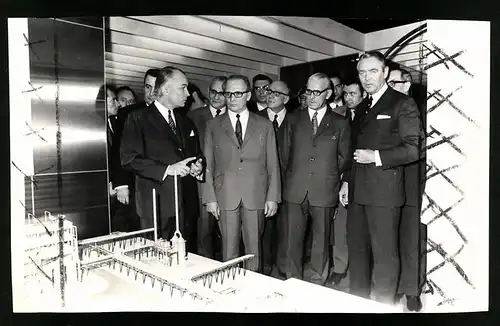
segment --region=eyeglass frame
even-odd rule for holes
[[[210,96],[216,98],[214,97],[220,96],[224,97],[224,92],[220,92],[215,90],[211,88],[209,90],[209,94]],[[215,94],[215,95],[213,94],[214,92]]]
[[[235,98],[242,98],[244,94],[251,92],[249,91],[251,90],[246,90],[246,91],[228,92],[223,92],[223,96],[228,99],[230,99],[233,94]],[[236,94],[240,94],[239,96]]]
[[[269,95],[272,93],[274,96],[278,97],[279,95],[288,96],[290,95],[279,91],[272,90],[269,88],[267,89],[266,90],[266,94]]]
[[[322,94],[326,91],[331,89],[332,88],[328,87],[321,91],[317,90],[306,89],[304,92],[305,95],[308,96],[314,95],[316,97],[320,96]]]
[[[388,81],[387,83],[390,87],[394,87],[397,84],[403,84],[408,82],[410,81],[402,80],[390,80],[392,81]]]

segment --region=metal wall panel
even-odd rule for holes
[[[32,91],[32,125],[45,140],[35,144],[33,149],[36,186],[33,192],[35,212],[38,216],[46,210],[63,214],[78,227],[80,239],[109,233],[107,157],[105,104],[103,99],[97,100],[99,89],[104,84],[104,36],[102,27],[102,18],[87,18],[95,26],[100,19],[102,28],[51,19],[29,19],[28,23],[30,47],[30,80],[36,91]],[[27,210],[32,212],[31,188],[30,181],[26,180]],[[56,146],[58,125],[60,126],[60,147]]]

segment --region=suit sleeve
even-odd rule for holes
[[[205,156],[205,181],[202,185],[202,203],[205,204],[217,201],[215,194],[214,183],[214,170],[213,172],[214,164],[213,142],[212,133],[212,129],[209,124],[207,124],[205,134],[204,154]]]
[[[130,114],[128,116],[124,126],[121,142],[120,151],[121,164],[125,169],[134,173],[144,178],[148,178],[160,183],[162,182],[167,168],[167,165],[148,158],[145,154],[144,141],[144,137],[138,115]]]
[[[352,155],[351,154],[351,129],[349,124],[347,120],[341,120],[341,128],[339,136],[338,144],[337,161],[339,173],[344,173],[347,169],[349,167]]]
[[[196,153],[197,157],[202,159],[202,171],[200,175],[196,180],[200,182],[205,182],[206,166],[206,159],[203,153],[203,148],[204,144],[200,144],[200,136],[198,126],[194,121],[190,118],[193,130],[195,131]]]
[[[421,148],[421,138],[423,135],[422,125],[419,114],[419,110],[414,100],[409,98],[401,102],[398,114],[398,124],[399,134],[402,140],[401,145],[388,149],[383,149],[379,150],[380,157],[382,162],[382,168],[386,169],[410,163],[419,159]]]
[[[279,203],[281,202],[281,178],[280,167],[277,150],[276,137],[274,129],[270,123],[267,135],[266,146],[266,161],[266,165],[268,173],[268,187],[266,201],[273,201]]]

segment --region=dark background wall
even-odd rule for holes
[[[109,233],[107,154],[105,104],[104,98],[97,99],[98,91],[105,79],[104,70],[104,46],[103,21],[102,17],[84,17],[86,18],[40,19],[34,18],[28,20],[29,42],[41,41],[32,46],[34,51],[30,52],[30,78],[33,85],[41,87],[42,99],[32,96],[32,123],[35,130],[43,128],[47,142],[41,142],[33,148],[35,179],[36,183],[32,185],[30,180],[26,179],[26,197],[27,209],[31,211],[33,201],[35,214],[40,217],[44,211],[49,211],[53,214],[63,214],[77,226],[80,240]],[[56,133],[59,122],[61,133],[61,139],[59,149],[56,140]]]

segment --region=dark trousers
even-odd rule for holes
[[[127,205],[123,204],[119,202],[116,196],[110,197],[110,204],[111,226],[111,232],[121,231],[122,232],[130,232],[139,230],[140,225],[139,218],[136,213],[134,197],[134,192],[130,190],[129,204]]]
[[[366,206],[353,203],[348,206],[347,227],[347,238],[348,244],[349,266],[350,293],[362,297],[369,298],[372,290],[372,299],[385,303],[394,303],[399,278],[400,264],[398,245],[398,233],[401,208]]]
[[[176,219],[174,215],[173,217],[163,218],[157,220],[158,239],[171,240],[176,230]],[[140,223],[141,221],[141,229],[153,228],[152,220],[148,219],[141,218]],[[182,236],[186,241],[186,237],[184,234],[181,229]],[[153,239],[153,233],[147,238]]]
[[[239,257],[240,251],[240,242],[242,238],[245,249],[245,254],[253,254],[254,258],[248,261],[246,267],[249,270],[258,272],[261,268],[260,264],[261,260],[261,239],[264,228],[264,209],[252,210],[246,209],[242,203],[234,210],[221,210],[220,219],[222,242],[222,257],[224,262]]]
[[[426,244],[425,240],[422,236],[425,232],[425,225],[420,224],[420,207],[414,206],[404,206],[402,209],[399,233],[399,239],[401,266],[401,272],[398,293],[406,295],[417,296],[421,294],[422,288],[425,281],[425,265],[423,259],[425,259],[425,252],[422,256],[422,246]]]
[[[333,266],[333,271],[338,274],[342,274],[346,272],[348,268],[348,259],[347,236],[347,210],[343,205],[339,205],[336,211],[333,230],[334,234],[333,241],[334,239],[333,258],[334,261]]]
[[[212,259],[216,259],[216,247],[220,247],[215,245],[215,244],[219,237],[218,236],[220,232],[218,223],[215,217],[211,214],[206,211],[206,207],[204,205],[200,205],[200,215],[198,221],[197,229],[198,243],[198,254],[204,257]]]
[[[263,272],[268,275],[271,274],[272,269],[275,264],[277,264],[278,249],[279,235],[280,230],[279,226],[279,222],[283,213],[283,205],[280,204],[277,213],[273,216],[265,219],[265,223],[264,230],[262,238],[262,260]]]
[[[287,213],[287,250],[288,270],[286,271],[287,277],[303,278],[303,261],[304,243],[306,232],[308,211],[312,219],[312,236],[311,257],[310,261],[311,269],[311,274],[310,281],[319,284],[325,283],[329,273],[329,261],[328,248],[330,241],[330,230],[334,209],[333,207],[320,207],[310,206],[307,196],[301,204],[285,202]]]

